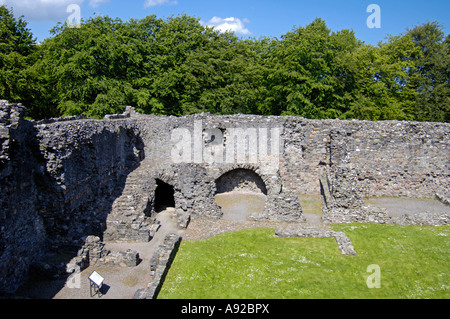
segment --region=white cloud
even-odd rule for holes
[[[63,21],[71,14],[67,12],[68,6],[72,4],[79,5],[81,6],[86,0],[0,0],[0,5],[4,3],[8,9],[12,8],[15,16],[17,17],[23,15],[27,21]],[[89,0],[89,5],[92,7],[97,7],[103,3],[109,2],[111,0]]]
[[[93,8],[95,8],[99,6],[101,6],[99,5],[103,3],[107,3],[111,0],[90,0],[89,5],[90,6]]]
[[[174,1],[170,0],[145,0],[144,7],[145,8],[157,6],[167,4],[177,4],[177,1],[175,0]]]
[[[251,34],[250,30],[245,27],[245,24],[251,22],[247,19],[240,20],[239,18],[233,17],[222,18],[215,16],[213,18],[209,20],[206,24],[207,26],[211,26],[220,31],[221,32],[231,31],[235,33],[236,34],[246,35],[250,35]]]

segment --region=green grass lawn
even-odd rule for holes
[[[197,298],[223,299],[228,298],[275,298],[437,298],[441,299],[450,297],[450,226],[437,227],[364,224],[333,225],[335,231],[344,231],[351,239],[357,252],[357,256],[342,256],[333,238],[284,238],[274,237],[274,229],[252,229],[223,234],[203,241],[182,242],[180,248],[167,276],[159,297],[184,299]],[[380,281],[382,287],[369,289],[366,281],[371,272],[367,272],[367,267],[372,264],[379,265],[381,274]]]

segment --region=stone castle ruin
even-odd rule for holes
[[[31,268],[48,252],[80,247],[80,243],[90,238],[91,247],[99,243],[91,237],[97,236],[103,241],[127,241],[150,242],[157,229],[155,217],[161,209],[171,206],[179,228],[187,227],[191,219],[201,218],[222,219],[224,212],[214,199],[216,195],[238,190],[255,193],[265,197],[264,209],[247,217],[254,220],[302,223],[305,219],[298,195],[320,195],[323,201],[322,221],[330,223],[365,222],[401,222],[435,225],[448,224],[448,213],[430,213],[393,219],[384,209],[366,204],[364,197],[394,196],[412,198],[437,198],[448,204],[450,184],[450,124],[396,121],[372,121],[312,120],[290,116],[224,115],[199,114],[181,117],[138,114],[129,106],[123,114],[107,116],[100,120],[72,117],[35,121],[25,120],[26,110],[22,105],[0,100],[0,293],[12,293],[27,280]],[[121,257],[135,259],[129,252]]]

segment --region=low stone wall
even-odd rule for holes
[[[291,228],[284,230],[276,230],[274,235],[281,237],[299,237],[322,238],[334,238],[336,241],[340,250],[343,255],[356,255],[356,252],[354,248],[352,243],[345,233],[319,229],[309,228]]]
[[[438,226],[449,225],[450,219],[450,215],[444,212],[440,213],[436,213],[424,212],[425,213],[413,214],[405,214],[399,217],[394,217],[389,220],[388,223],[392,223],[402,225],[408,225],[431,226]]]
[[[450,215],[444,212],[438,213],[425,212],[410,214],[404,214],[398,217],[394,217],[390,216],[386,213],[385,209],[373,206],[363,206],[363,207],[352,209],[338,208],[334,208],[328,211],[322,218],[325,223],[355,223],[353,222],[366,223],[392,224],[407,225],[435,226],[450,225]]]
[[[363,223],[376,223],[383,224],[388,222],[392,219],[387,213],[385,209],[373,206],[360,206],[362,207],[348,209],[350,208],[335,207],[326,210],[326,214],[325,212],[321,219],[326,223],[352,223],[356,222]]]
[[[104,119],[122,119],[129,118],[138,114],[133,107],[129,106],[126,106],[125,111],[121,114],[109,114],[104,116]]]
[[[134,250],[129,249],[124,252],[121,251],[117,252],[113,252],[109,251],[105,256],[98,258],[92,262],[96,265],[105,265],[125,267],[136,267],[140,260],[138,252]]]
[[[132,267],[137,266],[140,260],[138,252],[130,249],[125,252],[113,252],[104,248],[105,244],[101,242],[99,237],[95,236],[88,236],[85,241],[85,243],[74,258],[67,264],[66,271],[71,274],[75,271],[80,271],[90,266],[94,265],[98,266],[103,265],[109,266]]]
[[[148,287],[137,290],[134,296],[134,299],[156,299],[164,281],[165,277],[178,249],[181,240],[180,236],[172,233],[166,236],[162,245],[159,246],[152,257],[150,261],[150,270],[151,280],[148,285]]]

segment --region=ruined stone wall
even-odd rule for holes
[[[0,101],[0,147],[0,293],[11,293],[27,279],[30,266],[41,259],[47,251],[74,244],[80,237],[92,234],[100,234],[104,230],[106,217],[111,208],[112,200],[121,192],[126,176],[139,162],[143,157],[143,145],[130,120],[103,121],[83,119],[58,120],[35,122],[25,120],[26,110],[21,105]]]
[[[49,123],[36,125],[40,151],[45,160],[47,179],[42,191],[40,202],[40,213],[43,218],[48,233],[55,243],[77,240],[84,235],[89,234],[101,235],[106,226],[106,217],[111,208],[113,200],[122,192],[126,177],[131,170],[135,168],[144,157],[144,145],[138,133],[134,130],[133,121],[129,120],[93,120],[87,119],[64,122]]]
[[[46,234],[43,220],[38,213],[38,204],[39,188],[37,184],[44,172],[43,162],[39,155],[39,149],[35,136],[36,132],[32,124],[24,120],[25,108],[20,105],[8,103],[7,101],[0,101],[0,232],[0,292],[13,293],[27,277],[28,268],[32,262],[38,260],[45,249],[46,243]]]
[[[409,122],[405,121],[371,121],[311,120],[289,116],[284,117],[243,115],[216,116],[207,114],[199,114],[179,118],[167,117],[140,116],[148,120],[141,122],[143,131],[148,131],[156,125],[158,129],[150,134],[145,144],[150,148],[149,154],[159,166],[176,171],[179,166],[171,157],[174,145],[180,139],[191,151],[188,166],[194,166],[205,173],[205,177],[199,180],[213,187],[211,178],[217,179],[235,169],[249,169],[261,176],[266,185],[269,205],[275,203],[264,216],[268,218],[276,218],[283,215],[282,206],[288,204],[288,200],[300,194],[321,194],[320,177],[324,174],[336,174],[332,180],[331,191],[336,198],[342,198],[336,203],[343,207],[360,205],[363,196],[390,196],[433,197],[437,193],[446,193],[450,187],[450,125],[446,123]],[[236,128],[240,129],[241,138],[235,142],[245,145],[247,152],[246,163],[231,163],[226,160],[226,149],[231,140],[231,131]],[[248,138],[252,133],[251,129],[256,129],[258,152],[261,136],[268,139],[266,146],[268,155],[260,157],[253,163],[248,153],[249,149]],[[271,151],[271,132],[274,128],[279,129],[279,156],[276,162],[270,161]],[[209,157],[211,150],[217,151],[221,156],[222,161],[218,164]],[[185,130],[183,137],[174,138],[171,133],[180,128]],[[202,134],[200,151],[196,147],[200,143],[194,139],[196,130]],[[285,210],[302,209],[295,204]],[[261,135],[259,129],[267,130],[267,135]],[[186,202],[186,196],[180,196],[182,203]],[[293,220],[298,217],[293,214],[289,219]],[[188,198],[192,198],[192,192],[188,191]],[[182,188],[192,188],[186,184]]]
[[[302,212],[296,194],[291,193],[288,188],[284,188],[280,169],[283,159],[283,138],[284,120],[275,116],[233,115],[218,116],[207,114],[198,114],[179,118],[171,117],[159,117],[155,119],[163,124],[157,135],[149,138],[149,145],[152,161],[158,165],[157,169],[172,170],[181,187],[174,186],[177,194],[177,188],[181,189],[180,199],[181,203],[186,203],[193,217],[202,215],[216,218],[220,218],[222,213],[215,203],[211,200],[216,192],[222,192],[223,183],[217,184],[220,179],[230,172],[237,176],[244,171],[249,171],[248,180],[239,176],[240,185],[247,183],[246,189],[253,189],[250,185],[254,184],[254,190],[261,191],[267,195],[266,208],[262,214],[252,218],[261,219],[292,221],[302,221]],[[261,178],[264,185],[257,186],[251,176],[253,173]],[[148,119],[147,125],[156,118],[141,116]],[[196,175],[189,174],[188,170],[200,173]],[[197,187],[201,192],[193,191]],[[150,131],[143,127],[142,131]],[[177,173],[181,167],[183,172]]]
[[[0,284],[0,292],[11,292],[26,278],[27,268],[48,250],[79,242],[80,238],[90,235],[103,236],[106,232],[110,239],[151,239],[150,222],[157,178],[174,187],[175,213],[185,226],[190,217],[221,218],[221,211],[212,198],[220,186],[229,185],[256,190],[265,189],[267,209],[257,219],[303,222],[302,209],[297,198],[298,194],[320,194],[327,187],[330,213],[349,216],[359,207],[363,196],[398,196],[433,197],[437,192],[449,197],[450,181],[450,124],[388,121],[378,122],[363,121],[311,120],[289,116],[284,117],[243,115],[214,116],[206,113],[182,117],[138,115],[129,107],[124,114],[111,116],[98,120],[75,117],[37,122],[23,120],[25,110],[22,106],[1,101],[0,106]],[[233,145],[233,149],[258,150],[255,158],[249,152],[240,163],[237,153],[232,155],[233,161],[227,159],[227,145]],[[239,186],[231,183],[220,184],[220,178],[229,172],[252,172],[240,176]],[[368,221],[383,218],[378,211],[370,212],[357,220]]]
[[[450,175],[450,125],[445,123],[386,121],[373,122],[369,121],[310,120],[286,118],[283,165],[280,170],[284,181],[283,185],[300,194],[320,194],[319,175],[325,171],[325,167],[330,167],[351,164],[357,173],[356,191],[367,196],[388,196],[433,197],[439,191],[444,192],[449,189]]]
[[[310,120],[294,117],[282,117],[284,128],[284,145],[282,152],[280,171],[284,187],[297,194],[320,194],[320,189],[319,178],[325,167],[331,165],[330,158],[330,130],[332,129],[334,121],[326,120],[322,121],[316,120]]]
[[[443,123],[429,123],[389,121],[376,122],[362,121],[349,122],[343,129],[333,131],[333,141],[340,141],[334,145],[341,147],[339,153],[332,150],[333,160],[336,164],[345,164],[349,163],[355,166],[358,176],[357,191],[366,196],[381,196],[434,197],[436,193],[449,191],[450,187],[450,125]]]

